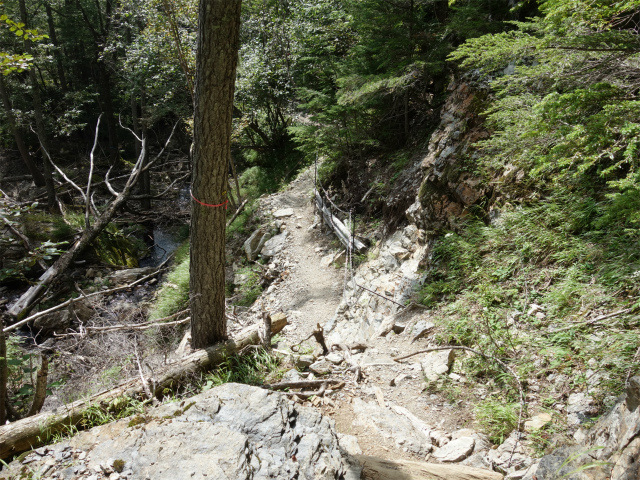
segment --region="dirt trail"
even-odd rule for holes
[[[335,236],[321,227],[312,202],[313,182],[313,169],[308,169],[284,191],[262,200],[262,209],[271,214],[279,209],[292,208],[294,216],[283,218],[284,227],[289,233],[284,250],[277,255],[278,263],[284,265],[289,274],[284,280],[273,285],[263,293],[261,300],[270,312],[282,311],[287,314],[290,324],[283,332],[279,348],[284,349],[308,337],[318,324],[323,325],[333,316],[342,299],[344,276],[344,269],[321,265],[322,257],[341,248]],[[424,421],[442,429],[452,431],[471,425],[470,405],[465,402],[452,403],[442,396],[426,393],[419,362],[415,360],[402,364],[394,363],[391,356],[425,347],[422,340],[412,343],[410,337],[396,336],[392,338],[372,338],[368,343],[369,347],[359,362],[363,365],[364,380],[359,384],[351,379],[354,374],[346,374],[347,385],[331,398],[332,403],[315,405],[334,419],[339,432],[356,436],[365,454],[423,460],[397,445],[393,439],[373,434],[366,426],[353,424],[357,415],[354,411],[352,400],[357,397],[367,401],[380,401],[380,392],[389,406],[398,405],[407,409]],[[406,321],[417,320],[421,313],[406,315]],[[393,382],[400,374],[403,379],[400,386]],[[313,338],[306,343],[314,346]]]
[[[285,343],[294,344],[309,336],[319,322],[323,326],[333,315],[342,298],[343,284],[343,272],[331,266],[321,267],[321,258],[332,249],[337,250],[338,246],[333,236],[324,234],[317,223],[312,202],[313,186],[313,169],[308,169],[283,192],[270,197],[265,202],[273,211],[286,208],[292,208],[295,215],[282,219],[289,233],[285,249],[280,255],[290,273],[283,282],[262,297],[267,303],[270,311],[281,310],[287,313],[291,325],[284,332]]]

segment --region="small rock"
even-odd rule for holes
[[[287,382],[300,381],[302,378],[299,373],[296,369],[293,369],[289,370],[282,376],[281,381],[283,382]]]
[[[587,438],[587,433],[583,428],[579,428],[574,434],[573,437],[577,444],[584,444]]]
[[[530,306],[529,310],[526,314],[530,316],[533,315],[537,312],[543,310],[543,309],[541,306],[534,303],[533,302]]]
[[[338,365],[344,361],[343,357],[339,354],[334,352],[327,355],[326,355],[325,359],[335,365]]]
[[[325,375],[331,372],[332,368],[332,364],[326,360],[322,359],[312,364],[308,367],[310,371],[318,375]]]
[[[474,430],[465,428],[466,429],[461,429],[453,433],[451,437],[453,441],[454,440],[465,437],[472,437],[477,434]]]
[[[350,435],[338,433],[338,439],[340,447],[344,450],[351,455],[361,455],[363,452],[358,442],[357,437]]]
[[[587,421],[598,412],[592,397],[589,396],[582,392],[578,393],[574,393],[569,396],[567,408],[567,420],[570,425],[578,425]]]
[[[303,370],[307,368],[312,364],[313,364],[315,360],[313,356],[309,355],[301,355],[295,362],[296,369],[297,368]]]
[[[440,375],[445,374],[450,370],[455,358],[455,350],[444,350],[429,354],[421,361],[422,368],[426,378],[430,381],[436,381]]]
[[[399,375],[390,381],[390,386],[396,386],[400,384],[404,379],[408,379],[413,378],[409,375],[405,374],[401,374]]]
[[[422,338],[428,334],[435,326],[435,324],[424,320],[419,320],[415,325],[412,330],[413,339],[412,341]]]
[[[118,284],[128,284],[133,282],[137,279],[141,277],[149,274],[154,271],[154,267],[144,267],[142,268],[138,268],[128,269],[117,271],[111,274],[109,278],[113,283]]]
[[[433,457],[443,462],[458,462],[463,460],[469,456],[473,451],[475,440],[471,437],[461,437],[448,443],[434,452]]]
[[[247,259],[251,261],[255,260],[266,242],[269,240],[270,236],[262,227],[252,233],[250,237],[245,241],[243,245]]]
[[[291,208],[283,208],[285,209],[280,209],[274,212],[273,215],[276,218],[280,218],[289,217],[293,215],[295,211]]]
[[[452,437],[445,432],[438,430],[430,430],[429,435],[431,440],[436,446],[442,447],[448,443]]]

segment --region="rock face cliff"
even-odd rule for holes
[[[48,447],[43,447],[10,464],[8,471],[0,474],[9,478],[108,479],[165,480],[210,478],[215,479],[356,479],[360,478],[360,467],[356,467],[340,446],[332,421],[313,408],[296,405],[284,395],[241,384],[226,384],[179,403],[171,403],[148,411],[145,415],[121,420],[80,433],[69,439]]]
[[[475,156],[473,144],[489,135],[479,118],[487,95],[482,88],[465,83],[453,83],[448,88],[450,94],[444,106],[440,124],[431,138],[426,156],[414,160],[399,180],[399,185],[387,203],[401,205],[400,199],[393,196],[413,196],[414,201],[405,213],[405,223],[409,224],[381,242],[369,254],[370,259],[358,268],[351,282],[346,284],[344,299],[336,313],[325,329],[333,332],[331,339],[335,344],[353,341],[365,342],[380,330],[383,319],[396,314],[423,280],[424,267],[428,262],[430,239],[435,231],[456,226],[456,220],[466,215],[468,209],[488,198],[489,190],[474,173],[473,164]]]
[[[477,157],[472,144],[489,136],[480,119],[480,114],[486,101],[487,94],[482,88],[465,83],[452,83],[448,89],[450,94],[444,107],[440,125],[431,138],[427,154],[420,162],[421,176],[422,180],[414,203],[406,212],[408,219],[419,228],[430,231],[455,227],[456,219],[464,217],[470,207],[479,203],[488,193],[488,187],[482,184],[475,171],[474,161]]]

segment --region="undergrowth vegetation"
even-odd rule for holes
[[[435,318],[440,318],[439,343],[474,347],[510,363],[525,384],[543,386],[540,395],[550,397],[549,407],[557,407],[570,391],[589,390],[602,409],[608,407],[624,387],[627,375],[639,373],[635,357],[640,345],[638,334],[640,329],[638,272],[640,268],[639,233],[611,216],[612,200],[594,201],[592,197],[581,197],[565,190],[542,199],[520,204],[504,204],[490,224],[478,218],[469,220],[459,231],[446,233],[435,244],[425,282],[419,293],[420,301],[432,309]],[[466,373],[477,380],[501,387],[476,407],[476,418],[494,441],[501,441],[518,423],[513,414],[519,394],[510,377],[477,356],[463,360]],[[549,380],[553,374],[566,375],[566,385],[559,398]],[[594,319],[619,311],[623,313],[599,321]]]

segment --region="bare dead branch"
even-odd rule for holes
[[[90,202],[91,196],[90,194],[91,190],[92,180],[94,165],[94,156],[95,150],[97,146],[99,129],[102,114],[100,114],[97,121],[94,138],[94,143],[91,151],[89,156],[90,162],[90,168],[88,176],[85,197],[85,228],[88,229],[90,228],[90,223],[89,219],[90,207],[92,202]],[[94,208],[95,212],[97,213],[97,208]]]
[[[127,285],[107,290],[91,293],[86,295],[82,298],[72,298],[58,305],[32,315],[20,321],[5,328],[3,332],[8,332],[14,330],[31,321],[53,312],[57,311],[84,299],[96,296],[108,294],[127,289],[145,281],[157,275],[165,270],[163,266],[168,262],[169,258],[161,264],[159,269],[154,272],[139,279]]]

